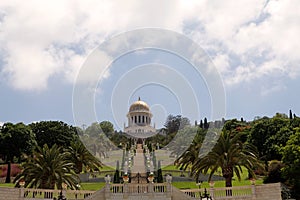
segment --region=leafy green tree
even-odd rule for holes
[[[97,157],[101,157],[105,158],[107,156],[107,152],[117,148],[113,143],[105,134],[100,132],[96,135],[97,134],[93,135],[85,134],[84,135],[80,137],[81,141],[83,142],[86,147],[92,154],[93,155]]]
[[[90,171],[94,171],[95,169],[99,169],[102,165],[102,163],[95,157],[90,153],[84,145],[79,139],[80,138],[74,138],[69,148],[68,149],[70,153],[70,159],[75,165],[75,172],[78,174],[82,172],[84,167],[84,170],[85,172]]]
[[[291,185],[295,191],[300,191],[300,128],[297,128],[295,134],[291,135],[288,141],[286,146],[282,147],[282,152],[283,158],[282,156],[282,161],[285,165],[284,170],[283,172],[288,181],[287,183]],[[300,198],[299,192],[297,198]]]
[[[17,185],[21,180],[25,180],[25,187],[34,188],[53,189],[55,188],[62,189],[62,184],[65,183],[69,188],[73,189],[77,188],[77,184],[79,183],[79,179],[74,170],[74,163],[70,159],[70,152],[62,150],[64,149],[55,144],[51,147],[50,149],[46,143],[43,147],[39,147],[34,151],[32,155],[26,157],[26,161],[22,165],[23,169],[22,173],[19,174],[14,181]]]
[[[90,136],[91,137],[96,137],[100,134],[104,132],[102,131],[100,126],[98,122],[95,122],[93,123],[85,129],[84,133]]]
[[[294,113],[294,116],[292,120],[291,121],[291,127],[294,128],[300,127],[300,117],[297,117]]]
[[[129,143],[130,138],[124,133],[121,131],[118,132],[116,131],[114,132],[110,135],[108,136],[109,140],[114,144],[114,146],[121,148],[126,146],[125,145]]]
[[[112,123],[108,121],[102,121],[101,123],[100,121],[100,125],[99,123],[101,129],[105,135],[110,135],[114,132],[114,128]]]
[[[73,137],[78,135],[77,132],[76,128],[69,125],[61,121],[40,121],[42,122],[33,123],[29,125],[36,136],[36,140],[39,146],[42,147],[46,144],[50,147],[51,147],[55,144],[59,145],[57,146],[62,146],[66,148],[71,145],[70,144],[71,140],[72,141]]]
[[[167,134],[170,134],[176,132],[180,129],[184,128],[185,126],[190,125],[190,120],[187,118],[180,115],[175,116],[171,115],[169,115],[166,120],[166,121],[164,125],[167,131]]]
[[[241,142],[241,139],[244,133],[238,133],[232,136],[229,131],[222,131],[217,143],[211,151],[206,156],[198,158],[195,162],[192,167],[192,173],[195,178],[199,177],[200,173],[209,174],[209,182],[212,176],[218,169],[222,169],[222,174],[225,179],[225,183],[226,187],[232,187],[232,179],[235,173],[239,180],[241,180],[242,166],[244,166],[252,176],[255,176],[253,169],[260,166],[258,158],[256,149],[253,145]]]
[[[36,143],[35,138],[34,140],[34,135],[28,126],[27,126],[22,123],[13,124],[11,123],[6,123],[1,127],[0,138],[0,154],[2,154],[5,158],[5,160],[8,165],[7,176],[5,182],[10,184],[11,180],[10,176],[11,172],[11,163],[15,157],[19,160],[20,160],[21,155],[24,153],[31,153],[32,150]]]
[[[236,119],[230,119],[232,120],[227,120],[224,125],[223,128],[224,131],[228,131],[233,135],[242,132],[244,133],[242,138],[241,139],[242,142],[245,142],[247,140],[247,136],[248,136],[251,129],[251,126],[247,123],[244,121],[239,121]]]
[[[254,145],[258,148],[259,153],[259,157],[265,162],[266,170],[268,166],[268,161],[273,160],[281,160],[281,155],[279,150],[281,146],[285,146],[286,143],[290,135],[293,132],[291,127],[289,118],[286,115],[277,113],[274,117],[270,118],[265,117],[259,119],[252,122],[251,127],[250,133],[248,137],[248,142]]]
[[[284,165],[281,161],[274,160],[270,162],[268,170],[268,175],[265,177],[264,182],[265,183],[271,183],[284,182],[283,175],[282,177],[282,172],[281,172]]]

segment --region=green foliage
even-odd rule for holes
[[[261,167],[258,160],[256,148],[252,145],[247,143],[242,143],[241,140],[243,133],[238,133],[233,135],[228,131],[223,131],[218,139],[217,143],[211,151],[206,156],[202,157],[196,159],[192,166],[192,172],[193,176],[197,179],[201,173],[207,174],[208,173],[210,174],[209,181],[214,173],[220,168],[222,171],[222,175],[225,179],[226,187],[232,187],[232,179],[235,173],[239,180],[241,179],[242,170],[242,166],[244,166],[252,176],[255,176],[253,171],[255,167]]]
[[[81,189],[83,190],[87,190],[94,191],[102,189],[105,185],[105,183],[103,182],[98,182],[94,183],[89,182],[85,183],[81,183]]]
[[[17,157],[19,161],[20,160],[22,153],[31,153],[32,150],[35,145],[35,142],[34,135],[31,130],[27,126],[22,123],[13,124],[11,123],[6,123],[1,127],[0,138],[0,154],[5,157],[5,161],[7,162],[8,166],[7,170],[7,174],[5,182],[10,184],[11,180],[10,178],[11,172],[11,161],[12,163],[14,157]]]
[[[265,183],[272,183],[283,182],[284,180],[282,176],[282,175],[281,171],[284,166],[281,161],[274,160],[270,162],[268,170],[268,175],[265,177],[264,182]]]
[[[77,129],[61,121],[40,121],[42,122],[33,123],[29,125],[36,137],[37,144],[41,147],[43,147],[45,143],[46,144],[50,147],[51,147],[55,144],[59,146],[67,147],[71,145],[70,144],[74,136],[77,136]]]
[[[78,174],[82,172],[84,167],[84,170],[85,172],[97,170],[102,166],[102,163],[88,151],[82,142],[76,137],[71,142],[70,146],[68,149],[68,150],[70,153],[70,159],[75,165],[75,172]]]
[[[175,116],[171,115],[169,115],[166,120],[165,124],[164,125],[167,131],[167,134],[170,134],[176,132],[180,129],[186,127],[184,126],[190,125],[190,120],[187,118],[180,115]]]
[[[119,165],[119,161],[117,161],[116,166],[116,168],[113,179],[113,183],[120,183],[120,176]]]
[[[285,114],[277,114],[273,118],[269,118],[265,117],[254,121],[253,120],[252,125],[248,139],[249,142],[257,147],[259,152],[259,156],[267,165],[267,161],[272,160],[281,160],[280,147],[285,145],[290,135],[293,134],[292,128],[290,125],[290,121]]]
[[[284,176],[288,179],[287,183],[291,185],[294,189],[295,191],[299,191],[300,189],[300,128],[297,128],[295,134],[291,135],[285,147],[282,147],[282,160],[285,165],[284,170]]]
[[[198,129],[197,127],[197,133],[191,144],[185,152],[176,159],[175,164],[179,167],[184,170],[186,170],[188,166],[192,165],[199,156],[199,152],[201,147],[202,147],[202,143],[204,139],[207,132],[208,131],[204,129],[199,127]]]
[[[74,163],[70,159],[70,152],[62,150],[64,149],[55,144],[51,147],[50,149],[46,143],[43,147],[39,147],[34,151],[32,155],[26,157],[26,161],[22,165],[23,169],[24,169],[22,173],[18,175],[14,181],[17,185],[22,180],[26,181],[24,187],[28,187],[48,189],[52,189],[56,188],[61,189],[64,182],[69,188],[75,189],[77,184],[79,183],[79,179],[74,170]]]
[[[159,161],[158,160],[158,164],[157,177],[157,182],[159,183],[163,183],[163,178],[161,166],[161,162]]]
[[[105,134],[102,130],[99,124],[100,123],[94,122],[96,123],[93,123],[83,131],[83,133],[80,137],[81,141],[85,144],[86,148],[95,156],[104,157],[104,159],[107,155],[107,152],[112,151],[110,150],[116,149],[117,144],[114,144],[114,141],[110,140]],[[103,122],[103,124],[107,125],[110,123],[106,122]]]
[[[112,123],[108,121],[102,121],[100,124],[100,126],[102,130],[105,135],[110,135],[114,132],[114,128]]]

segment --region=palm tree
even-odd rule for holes
[[[74,163],[69,159],[70,153],[66,151],[63,151],[62,147],[58,147],[56,144],[49,148],[46,143],[42,148],[38,146],[31,156],[26,156],[26,162],[22,164],[23,169],[22,173],[18,175],[14,181],[17,185],[21,180],[25,180],[25,187],[35,188],[52,189],[56,188],[58,189],[62,189],[62,185],[65,184],[70,188],[74,190],[79,182],[79,180],[74,170]]]
[[[82,172],[84,166],[85,170],[85,171],[97,169],[102,166],[102,163],[89,152],[84,145],[79,139],[74,138],[72,142],[71,141],[71,145],[68,149],[70,153],[70,159],[75,165],[75,172],[78,174]]]
[[[203,157],[197,158],[192,167],[192,172],[193,176],[197,178],[201,172],[205,174],[210,173],[209,180],[210,181],[213,174],[221,167],[223,177],[225,178],[225,183],[226,187],[232,187],[232,179],[235,173],[239,180],[241,180],[242,167],[243,165],[254,178],[255,176],[253,169],[256,167],[262,167],[258,159],[258,154],[256,149],[253,145],[246,143],[242,143],[241,140],[243,133],[240,132],[233,135],[228,131],[223,131],[220,136],[216,144],[210,153]]]
[[[199,153],[202,146],[203,141],[207,131],[201,128],[197,128],[197,133],[191,144],[186,151],[175,160],[175,165],[179,167],[180,167],[180,169],[186,170],[188,167],[193,165],[193,164],[199,156]]]
[[[186,151],[179,157],[175,160],[175,165],[179,167],[180,167],[180,169],[186,170],[188,166],[194,165],[193,164],[197,158],[198,158],[200,149],[202,145],[202,140],[200,141],[196,138],[200,138],[196,136],[192,143]]]

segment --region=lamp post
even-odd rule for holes
[[[212,200],[212,198],[207,192],[206,188],[205,187],[203,196],[200,196],[200,199],[203,200],[201,199],[206,200]]]
[[[172,176],[169,174],[168,173],[166,177],[167,187],[166,188],[167,192],[167,196],[170,197],[172,196],[172,185],[171,184],[172,180]]]
[[[23,179],[19,181],[19,183],[21,190],[21,197],[25,197],[24,193],[24,189],[25,181]]]
[[[68,186],[64,183],[62,183],[62,188],[59,194],[58,199],[59,200],[66,200],[65,195],[64,197],[62,190],[63,192],[63,188],[65,190],[67,187]]]
[[[62,193],[62,190],[61,190],[58,197],[58,200],[66,200],[66,199]]]
[[[214,188],[215,182],[214,181],[210,181],[209,183],[210,187],[210,191],[211,199],[215,198],[214,197]]]
[[[195,184],[198,186],[199,192],[199,197],[201,200],[201,189],[200,191],[201,187],[201,186],[203,182],[204,181],[199,181]]]
[[[256,191],[255,182],[256,182],[255,178],[251,178],[250,180],[251,184],[252,195],[255,196],[256,195]]]
[[[172,176],[168,174],[167,173],[166,179],[167,183],[171,183],[172,181]]]
[[[104,179],[107,185],[108,184],[109,184],[111,180],[111,178],[109,174],[108,175],[104,177]]]
[[[25,184],[25,181],[23,179],[19,181],[19,184],[21,188],[23,188]]]
[[[255,178],[251,178],[250,181],[251,185],[255,185],[256,181]]]
[[[148,181],[151,183],[153,183],[154,177],[153,171],[152,173],[151,171],[148,177]]]
[[[128,183],[129,179],[128,174],[126,173],[123,175],[123,179],[124,183]]]

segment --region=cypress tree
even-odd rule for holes
[[[200,128],[203,128],[203,122],[204,121],[200,120],[200,126],[199,124]]]
[[[291,110],[289,110],[289,117],[292,121],[293,118],[293,115]]]
[[[157,178],[157,183],[163,183],[163,178],[162,174],[161,163],[159,159],[158,163]]]
[[[209,127],[209,126],[206,116],[204,119],[204,129],[208,129]]]
[[[120,179],[119,168],[119,161],[117,161],[116,165],[116,169],[114,174],[113,183],[120,183]]]

